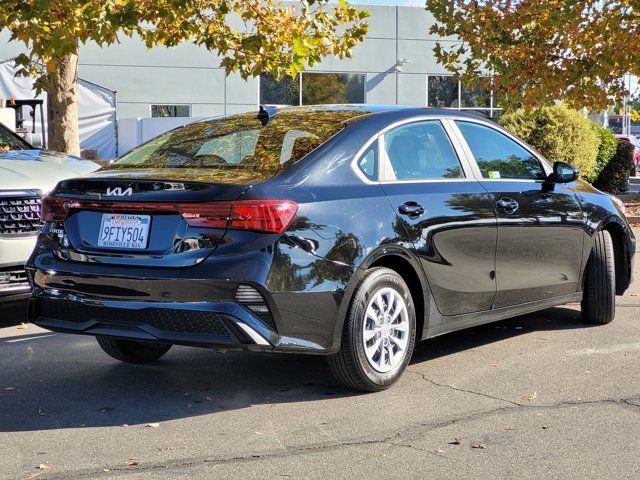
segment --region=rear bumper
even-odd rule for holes
[[[29,321],[41,327],[57,332],[107,336],[127,339],[153,341],[190,346],[226,349],[234,348],[258,351],[281,351],[322,354],[327,352],[323,346],[301,339],[280,335],[241,305],[231,302],[161,302],[107,301],[50,291],[36,289],[29,302]]]

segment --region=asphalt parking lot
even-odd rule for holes
[[[30,325],[24,330],[12,325],[0,329],[0,478],[81,478],[166,479],[255,478],[640,478],[640,280],[636,282],[618,302],[617,319],[610,325],[599,327],[582,325],[576,305],[562,307],[421,342],[407,372],[394,388],[377,394],[352,394],[333,385],[323,358],[215,352],[201,349],[175,348],[155,366],[130,366],[118,363],[101,352],[92,338],[52,334]],[[5,322],[18,318],[21,311],[0,314]]]

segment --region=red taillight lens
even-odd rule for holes
[[[234,202],[217,202],[198,204],[179,204],[175,206],[188,224],[195,227],[224,228],[239,230],[248,230],[272,233],[283,233],[292,221],[297,211],[298,205],[294,202],[286,200],[242,200]]]
[[[47,196],[43,199],[41,213],[41,221],[64,221],[66,218],[70,207],[71,201],[68,199],[63,199],[50,196]]]
[[[85,200],[75,200],[48,196],[43,200],[42,213],[42,221],[55,221],[60,222],[65,220],[70,210],[125,211],[179,213],[190,226],[196,227],[244,230],[250,230],[271,233],[283,233],[294,218],[298,207],[297,203],[286,200],[242,200],[234,202],[215,202],[195,204],[191,203],[172,204],[166,203],[105,202]]]
[[[227,227],[228,221],[230,215],[232,204],[231,202],[211,202],[213,203],[191,204],[178,204],[175,206],[186,222],[191,226],[198,227],[219,228],[223,229]]]
[[[284,200],[241,200],[233,203],[228,229],[250,230],[281,234],[285,231],[295,216],[298,206],[295,202]]]

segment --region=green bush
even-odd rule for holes
[[[604,168],[595,182],[594,186],[599,189],[611,193],[616,194],[628,190],[628,179],[633,163],[633,145],[626,141],[622,140],[618,140],[615,154]]]
[[[618,141],[610,130],[607,129],[597,123],[592,123],[592,127],[599,137],[600,141],[598,152],[596,159],[596,165],[592,177],[586,179],[592,182],[595,181],[606,166],[616,153]]]
[[[600,141],[599,136],[592,126],[593,122],[589,121],[578,111],[570,109],[562,105],[556,105],[549,107],[543,107],[529,110],[521,109],[502,115],[499,121],[501,125],[534,147],[552,163],[556,161],[562,161],[577,167],[582,178],[589,180],[595,177],[596,163]]]

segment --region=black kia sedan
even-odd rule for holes
[[[94,335],[105,353],[124,362],[143,363],[161,358],[174,344],[216,348],[326,355],[337,378],[351,388],[366,391],[386,389],[398,379],[410,360],[415,342],[453,331],[580,300],[584,321],[602,325],[614,319],[615,297],[630,286],[635,242],[619,201],[581,181],[575,168],[560,162],[551,165],[526,144],[488,120],[452,111],[362,105],[273,108],[194,123],[158,136],[90,176],[60,182],[43,203],[44,226],[27,267],[33,290],[29,308],[30,321],[53,331]]]

